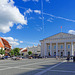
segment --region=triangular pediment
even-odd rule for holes
[[[75,35],[67,33],[58,33],[58,34],[51,36],[47,38],[44,39],[56,39],[67,38],[75,38]]]

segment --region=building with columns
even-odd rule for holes
[[[55,35],[49,37],[42,40],[40,40],[41,44],[41,55],[42,57],[49,56],[69,56],[67,55],[73,56],[75,52],[75,35],[67,33],[60,32],[62,33],[59,33]]]

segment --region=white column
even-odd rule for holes
[[[52,43],[50,43],[50,54],[52,57]]]
[[[58,43],[56,43],[56,57],[58,54]]]
[[[73,42],[71,42],[71,56],[73,56],[74,55],[73,50]]]
[[[44,56],[43,51],[43,43],[41,43],[41,56]]]
[[[64,52],[65,52],[64,56],[67,56],[66,44],[66,41],[64,44]]]
[[[44,57],[47,56],[47,45],[48,44],[44,43]]]

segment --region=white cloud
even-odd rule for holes
[[[20,43],[23,43],[23,41],[20,41]]]
[[[28,13],[29,14],[33,12],[33,10],[31,10],[30,8],[24,12],[24,14]]]
[[[39,0],[33,0],[31,1],[39,2]]]
[[[18,29],[22,29],[23,28],[22,25],[18,25],[17,28]]]
[[[25,2],[31,1],[29,0],[22,0]]]
[[[27,44],[39,44],[35,42],[33,42],[23,41]]]
[[[55,18],[62,19],[68,21],[75,22],[75,20],[69,19],[62,17],[57,16],[50,14],[46,13],[42,13],[44,14]]]
[[[20,44],[19,43],[18,41],[20,40],[16,39],[12,38],[14,37],[2,37],[5,39],[9,42],[12,47],[14,47]]]
[[[28,17],[28,20],[35,19],[34,17],[30,17],[29,19]]]
[[[54,22],[49,19],[46,21],[50,22]]]
[[[35,2],[39,2],[39,0],[22,0],[25,2],[31,1]]]
[[[39,10],[34,10],[35,13],[40,14],[41,14],[41,11]]]
[[[50,0],[46,0],[46,2],[50,3]]]
[[[0,32],[1,32],[5,33],[10,31],[11,30],[11,26],[12,28],[15,22],[15,24],[21,23],[19,24],[27,24],[27,20],[25,19],[24,15],[21,14],[19,10],[15,5],[14,7],[14,1],[12,0],[0,0]]]
[[[69,30],[68,33],[73,34],[75,35],[75,30]]]
[[[42,17],[39,17],[39,19],[42,19]]]
[[[48,22],[53,22],[53,18],[48,18],[50,19],[47,19]]]

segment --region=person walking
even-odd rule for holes
[[[75,62],[75,56],[73,56],[73,62]]]
[[[67,57],[67,61],[69,62],[70,58],[69,54]]]

